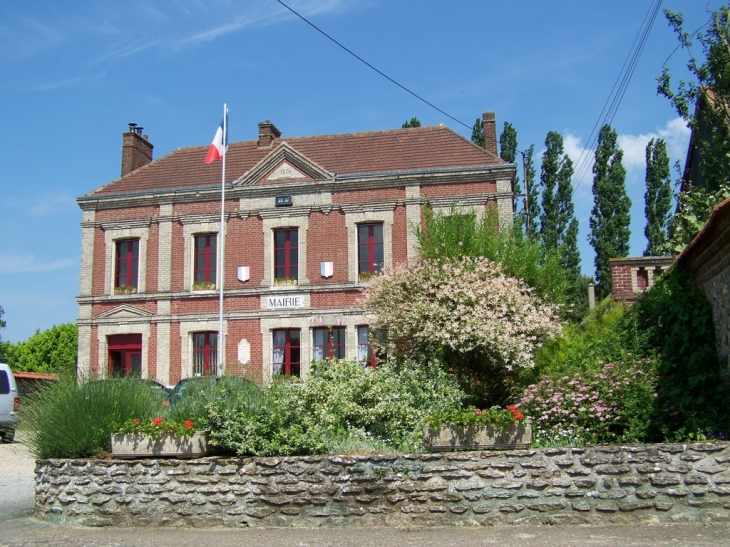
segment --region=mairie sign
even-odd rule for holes
[[[267,297],[267,309],[287,309],[302,308],[304,305],[304,300],[303,295],[288,295],[286,296],[271,296]]]

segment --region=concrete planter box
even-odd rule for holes
[[[117,433],[111,435],[112,455],[116,458],[146,458],[169,457],[184,459],[196,458],[204,456],[208,453],[207,432],[199,431],[189,438],[184,438],[168,433],[163,434],[156,440],[144,433]]]
[[[526,448],[530,446],[532,435],[532,420],[528,418],[523,421],[510,424],[501,430],[491,425],[467,426],[456,426],[452,424],[444,424],[438,429],[432,429],[428,426],[423,426],[422,435],[425,448],[430,451],[474,450],[487,449],[511,449]]]

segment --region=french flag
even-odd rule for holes
[[[228,146],[227,123],[227,108],[226,110],[226,114],[224,118],[217,129],[205,159],[205,163],[209,164],[215,160],[223,159]]]

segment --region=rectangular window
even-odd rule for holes
[[[346,331],[345,327],[336,327],[328,328],[313,328],[313,359],[318,360],[322,360],[328,358],[341,359],[345,359],[345,337]]]
[[[216,283],[217,240],[217,234],[206,234],[204,235],[195,235],[195,242],[194,273],[194,283]]]
[[[218,332],[201,332],[199,333],[193,333],[193,376],[197,377],[204,376],[217,375],[218,349]]]
[[[274,279],[298,279],[298,228],[274,229]]]
[[[372,274],[381,273],[383,268],[384,262],[383,229],[383,223],[377,224],[359,224],[357,228],[358,230],[358,274]]]
[[[141,363],[142,343],[142,334],[124,334],[122,335],[111,335],[107,339],[109,362],[109,377],[141,377],[142,371]]]
[[[359,362],[363,364],[363,366],[370,366],[374,368],[377,366],[376,362],[375,353],[372,342],[372,331],[369,326],[357,326],[358,348],[357,357]]]
[[[273,331],[273,374],[285,375],[300,376],[300,329],[280,329]]]
[[[129,287],[138,288],[139,245],[139,239],[132,239],[128,240],[116,240],[115,287]]]

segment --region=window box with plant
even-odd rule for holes
[[[278,277],[274,279],[274,286],[294,286],[298,285],[298,281],[296,278],[288,277]]]
[[[181,459],[202,457],[208,453],[208,431],[195,431],[195,426],[192,420],[187,420],[181,423],[174,422],[159,416],[150,420],[130,419],[123,425],[120,432],[111,434],[112,456],[118,458],[139,458],[172,457]]]
[[[136,294],[137,292],[137,288],[133,286],[115,286],[114,289],[114,295]]]
[[[192,290],[194,291],[215,290],[216,288],[215,283],[206,281],[196,281],[193,283]]]
[[[457,409],[431,415],[427,419],[422,431],[422,436],[425,448],[430,451],[437,451],[528,448],[532,439],[532,426],[531,419],[525,418],[515,405],[509,405],[506,410],[496,406],[483,411],[472,406],[465,409]]]

